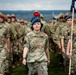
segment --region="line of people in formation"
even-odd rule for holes
[[[16,66],[20,66],[20,65],[22,62],[23,47],[24,43],[24,37],[25,37],[27,33],[31,32],[31,22],[24,21],[23,19],[20,20],[16,18],[16,16],[14,14],[10,15],[11,14],[4,15],[1,11],[0,14],[0,75],[9,75],[11,72],[12,68],[15,68]],[[46,21],[44,20],[44,16],[37,11],[36,10],[33,14],[33,16],[40,18],[42,25],[43,23],[42,31],[46,33],[47,34],[49,38],[49,42],[50,52],[53,51],[58,58],[60,66],[61,68],[62,66],[65,70],[66,74],[68,74],[68,72],[69,66],[68,68],[69,62],[69,58],[72,58],[72,64],[71,71],[71,75],[75,75],[76,73],[76,64],[75,66],[76,60],[76,54],[75,56],[76,52],[76,27],[75,23],[76,25],[76,20],[74,20],[73,38],[73,54],[72,56],[69,50],[70,50],[71,35],[70,32],[71,32],[72,18],[69,13],[63,14],[64,13],[60,13],[56,18],[54,16],[52,20]]]

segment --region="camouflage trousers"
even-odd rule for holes
[[[31,63],[27,63],[28,65],[29,71],[28,75],[48,75],[47,70],[48,72],[47,66],[47,62],[35,62]]]
[[[66,73],[66,75],[68,75],[69,71],[69,59],[65,53],[62,53],[64,61],[64,69]]]
[[[72,75],[76,75],[76,49],[73,49],[72,56],[72,60],[71,71]]]
[[[0,75],[4,75],[5,72],[8,66],[8,64],[6,60],[6,55],[7,53],[5,48],[0,48]]]

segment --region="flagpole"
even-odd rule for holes
[[[74,18],[74,8],[72,8],[72,19],[71,32],[71,40],[72,42],[73,40],[73,30]],[[69,65],[69,75],[71,75],[71,68],[72,60],[71,59],[73,58],[70,58]],[[73,45],[71,41],[71,51],[70,49],[71,57],[72,55],[72,45]]]

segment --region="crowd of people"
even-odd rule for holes
[[[48,75],[47,65],[50,64],[51,64],[50,61],[50,53],[52,50],[58,59],[59,63],[59,64],[61,68],[65,69],[66,75],[68,74],[69,66],[69,61],[70,57],[72,59],[71,74],[71,75],[75,75],[76,73],[76,65],[75,67],[76,59],[76,40],[76,24],[76,20],[74,19],[73,39],[73,41],[71,41],[71,30],[72,20],[72,16],[68,13],[65,14],[61,13],[56,17],[54,17],[50,20],[49,21],[45,21],[44,17],[39,11],[35,11],[33,14],[33,16],[30,22],[28,22],[22,19],[17,19],[17,18],[14,14],[10,14],[4,15],[1,11],[0,14],[0,75],[10,75],[12,70],[12,68],[17,68],[15,67],[19,66],[23,63],[25,66],[27,61],[28,68],[29,70],[28,75],[37,75],[38,72],[38,75]],[[70,52],[71,42],[73,43],[73,57]]]

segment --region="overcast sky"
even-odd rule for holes
[[[71,0],[0,0],[0,10],[69,10],[71,5]]]

